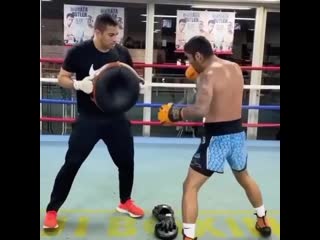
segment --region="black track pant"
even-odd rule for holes
[[[109,120],[93,117],[88,117],[80,116],[74,124],[73,127],[68,144],[69,146],[65,158],[65,162],[58,173],[55,180],[50,201],[47,207],[47,211],[53,210],[58,211],[67,198],[73,182],[78,171],[83,162],[84,162],[97,142],[102,139],[108,148],[110,155],[115,164],[118,168],[119,178],[119,190],[121,203],[130,198],[132,190],[134,174],[134,153],[133,140],[130,123],[125,117]]]

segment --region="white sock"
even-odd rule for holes
[[[261,206],[257,208],[255,208],[256,210],[256,214],[257,212],[258,217],[262,217],[265,216],[265,208],[263,204],[262,206]]]
[[[183,231],[186,236],[193,239],[194,237],[195,239],[195,230],[196,226],[195,224],[191,224],[183,223]]]

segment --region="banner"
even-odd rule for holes
[[[70,45],[84,41],[90,39],[93,35],[93,28],[95,20],[98,15],[102,13],[108,13],[114,17],[118,21],[119,25],[119,34],[117,40],[117,42],[121,44],[123,40],[124,30],[124,8],[111,7],[95,6],[76,5],[72,5],[64,4],[64,43]]]
[[[207,38],[210,42],[214,50],[220,52],[218,51],[230,52],[232,51],[234,35],[235,16],[235,12],[225,12],[203,11],[177,10],[176,33],[176,50],[183,50],[185,43],[191,38],[197,35],[201,35]]]

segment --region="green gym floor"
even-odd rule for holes
[[[132,199],[147,211],[145,217],[141,219],[134,219],[114,211],[119,202],[118,195],[118,181],[117,170],[112,161],[105,146],[102,142],[98,143],[80,169],[71,189],[69,196],[59,212],[60,229],[50,231],[43,231],[42,226],[45,212],[44,211],[49,199],[55,177],[63,162],[67,146],[68,136],[45,136],[40,136],[41,144],[41,167],[40,178],[41,182],[40,217],[40,240],[103,240],[107,239],[122,240],[151,240],[156,239],[153,234],[156,221],[152,218],[151,211],[156,204],[166,203],[173,207],[179,228],[179,234],[176,239],[181,240],[181,213],[180,206],[182,191],[182,184],[187,172],[190,161],[199,143],[199,139],[169,138],[149,138],[139,137],[135,138],[135,179]],[[255,219],[254,212],[246,197],[244,192],[237,183],[227,165],[224,174],[214,174],[199,192],[199,205],[200,209],[196,232],[199,240],[233,240],[237,239],[248,240],[262,239],[254,228]],[[275,141],[248,141],[248,148],[249,152],[248,163],[249,172],[256,180],[261,188],[273,231],[271,239],[280,239],[280,143]]]

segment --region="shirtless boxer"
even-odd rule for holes
[[[242,124],[241,118],[242,110],[242,98],[244,81],[241,68],[235,63],[221,59],[214,55],[210,42],[204,37],[200,36],[192,37],[185,45],[184,50],[186,55],[193,69],[198,73],[196,102],[192,105],[183,108],[179,108],[170,103],[164,105],[159,109],[158,116],[159,120],[164,124],[185,120],[191,120],[196,117],[200,117],[205,118],[205,133],[201,140],[200,146],[194,155],[189,168],[188,174],[183,185],[182,209],[183,227],[183,240],[196,240],[195,234],[196,230],[195,226],[198,214],[198,205],[197,194],[201,187],[214,172],[223,173],[226,160],[232,170],[235,177],[238,182],[244,190],[250,202],[256,211],[257,220],[255,227],[263,236],[269,236],[271,233],[271,229],[267,219],[262,197],[259,187],[255,181],[249,174],[247,170],[247,152],[245,143],[246,137]]]

